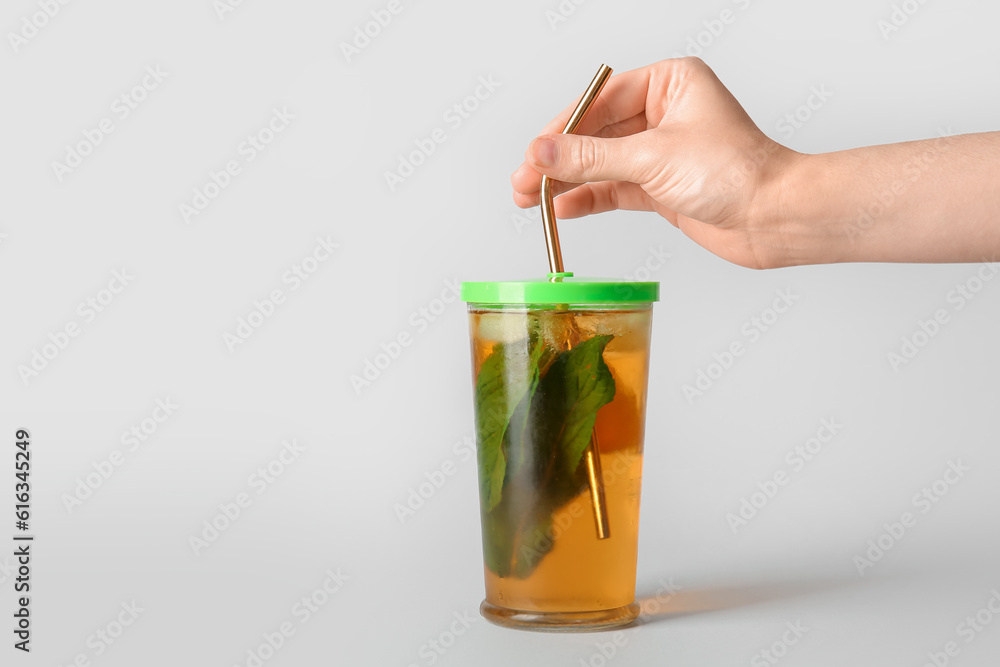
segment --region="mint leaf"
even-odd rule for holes
[[[483,363],[477,376],[475,391],[477,446],[481,501],[487,511],[493,509],[500,501],[506,468],[506,458],[503,449],[504,436],[510,419],[519,404],[533,393],[538,381],[539,374],[538,363],[544,346],[541,340],[526,339],[515,343],[498,343],[490,355]]]
[[[612,335],[594,337],[565,352],[546,352],[555,357],[532,391],[526,393],[512,414],[504,439],[507,456],[502,500],[492,506],[483,505],[484,554],[487,567],[502,577],[527,578],[552,547],[551,530],[553,514],[587,488],[587,478],[581,462],[591,438],[598,410],[612,400],[615,394],[614,378],[603,359],[603,353]]]
[[[542,344],[540,353],[533,369],[534,373],[530,387],[510,417],[505,436],[504,448],[507,458],[513,466],[513,470],[519,470],[523,465],[525,458],[529,453],[526,449],[532,442],[527,430],[532,427],[531,414],[531,403],[537,389],[540,373],[548,367],[556,355],[556,351],[546,345]]]
[[[547,447],[554,450],[549,458],[549,466],[545,473],[549,479],[572,476],[577,469],[591,439],[598,410],[612,400],[615,394],[614,378],[603,358],[603,352],[613,336],[601,335],[587,340],[559,356],[553,364],[539,388],[540,401],[536,420],[539,430],[539,445],[543,450]]]

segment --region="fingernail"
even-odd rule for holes
[[[533,152],[534,159],[539,166],[544,167],[552,167],[557,164],[559,156],[559,145],[554,141],[549,139],[539,138],[534,141]]]

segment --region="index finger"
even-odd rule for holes
[[[650,80],[650,65],[611,76],[601,93],[598,97],[577,130],[578,134],[594,135],[606,127],[631,118],[644,112]],[[577,96],[574,101],[543,128],[539,135],[562,133],[581,96]]]

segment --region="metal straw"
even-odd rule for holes
[[[562,273],[564,270],[553,203],[552,188],[552,180],[547,176],[543,176],[541,182],[541,208],[543,224],[549,259],[551,273]],[[594,78],[581,98],[563,130],[563,134],[573,134],[578,126],[605,85],[613,70],[603,63]]]
[[[585,454],[590,492],[598,539],[607,539],[610,534],[599,451],[595,424],[591,439]],[[547,176],[543,176],[541,183],[541,210],[551,274],[564,273],[564,268],[553,205],[552,180]],[[562,133],[567,134],[574,133],[611,75],[613,70],[603,63],[594,78],[581,98],[569,119]]]

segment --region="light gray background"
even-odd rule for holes
[[[734,17],[701,53],[766,133],[805,153],[998,128],[997,5],[967,1],[904,3],[916,13],[885,39],[877,24],[893,14],[892,1],[561,2],[567,20],[549,24],[558,2],[401,2],[402,11],[349,63],[340,49],[386,2],[244,2],[221,19],[211,2],[69,2],[16,53],[7,36],[40,9],[35,0],[8,0],[2,9],[0,211],[0,489],[3,544],[13,532],[13,439],[17,427],[33,433],[34,651],[29,657],[11,650],[12,559],[2,557],[3,664],[67,665],[81,653],[95,665],[248,665],[248,653],[287,620],[297,631],[264,665],[715,665],[766,664],[758,652],[781,640],[787,621],[810,629],[780,660],[781,665],[922,665],[950,639],[961,649],[950,665],[994,665],[1000,648],[1000,618],[965,643],[956,626],[984,607],[1000,581],[1000,455],[997,448],[998,281],[957,312],[947,294],[979,271],[979,266],[844,265],[755,272],[725,264],[652,214],[613,213],[561,225],[566,265],[579,275],[625,276],[649,266],[663,293],[655,312],[638,581],[648,612],[606,660],[613,634],[554,636],[500,630],[475,615],[483,590],[474,461],[461,443],[473,433],[465,307],[436,301],[455,279],[508,279],[542,275],[547,268],[537,211],[522,213],[511,204],[509,178],[534,134],[581,91],[601,61],[622,72],[681,52],[727,8]],[[735,535],[725,519],[831,416],[843,430]],[[780,288],[799,300],[693,405],[681,392],[769,306]],[[76,308],[124,267],[135,279],[26,386],[16,370],[69,322],[84,323]],[[177,208],[232,158],[244,169],[203,213],[186,225]],[[275,287],[288,300],[232,353],[222,337]],[[952,317],[912,361],[895,371],[886,357],[941,307]],[[392,193],[383,175],[438,126],[448,139]],[[253,501],[210,547],[195,555],[188,539],[244,491]],[[51,166],[107,116],[115,130],[60,183]],[[919,520],[861,577],[853,560],[908,510]],[[326,235],[341,247],[295,292],[281,277]],[[296,119],[251,163],[237,147],[284,106]],[[349,379],[403,332],[413,341],[360,395]],[[111,112],[113,101],[141,82],[147,66],[159,66],[168,77],[123,121]],[[306,450],[259,496],[248,478],[293,439]],[[167,397],[180,407],[133,453],[119,439]],[[134,600],[144,611],[100,657],[87,640]],[[338,569],[350,579],[305,624],[291,609]],[[970,469],[927,514],[911,498],[945,472],[951,460]],[[63,499],[117,449],[123,464],[71,513]],[[404,524],[394,507],[443,466],[454,472]],[[476,90],[480,76],[502,84],[457,128],[443,114]],[[776,124],[824,85],[833,95],[789,138]],[[455,613],[478,618],[461,636],[449,636]],[[683,589],[652,613],[664,582]],[[442,313],[422,329],[419,308]],[[432,662],[429,641],[449,644]]]

